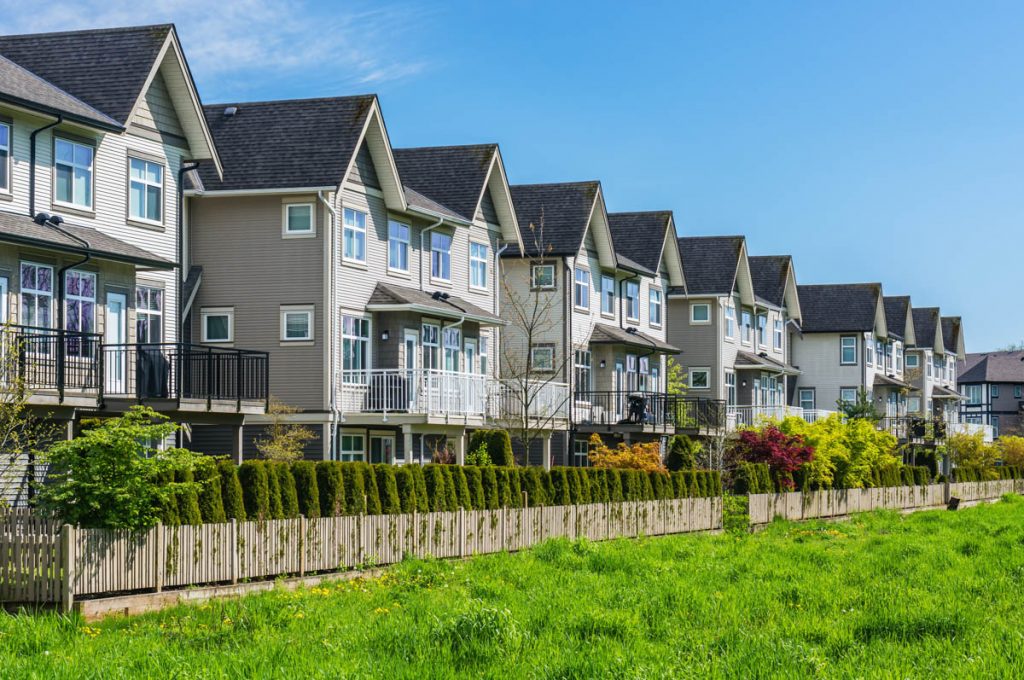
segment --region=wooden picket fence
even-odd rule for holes
[[[553,537],[584,538],[597,541],[621,537],[649,536],[721,529],[723,519],[721,498],[688,498],[668,500],[528,508],[510,508],[397,515],[379,515],[238,522],[189,526],[158,526],[144,533],[47,525],[36,531],[0,531],[0,603],[53,604],[67,612],[77,598],[197,586],[346,570],[360,566],[392,564],[407,556],[448,558],[524,549]]]
[[[994,481],[860,489],[823,490],[804,494],[798,492],[774,494],[758,494],[749,496],[749,512],[751,525],[767,524],[777,517],[795,521],[820,518],[841,517],[854,513],[882,509],[903,510],[922,509],[945,506],[952,496],[966,502],[998,499],[1008,493],[1024,494],[1024,480],[1000,480]]]

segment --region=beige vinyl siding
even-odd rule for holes
[[[720,351],[724,356],[724,365],[733,366],[735,359],[736,343],[722,339],[722,306],[717,298],[712,297],[688,299],[673,297],[668,303],[668,324],[667,341],[684,352],[674,357],[688,376],[689,368],[710,368],[710,389],[688,391],[688,396],[725,399],[722,368],[723,362],[720,358]],[[695,325],[690,324],[690,303],[706,303],[710,305],[710,315],[711,323]]]
[[[365,142],[364,142],[356,156],[352,171],[347,179],[354,184],[377,189],[381,188],[369,148]]]
[[[132,119],[131,123],[153,130],[164,132],[183,137],[184,133],[170,97],[167,86],[162,74],[158,72],[154,78],[149,89],[137,109]]]
[[[796,336],[793,348],[793,359],[795,364],[801,371],[796,388],[814,388],[817,408],[822,409],[834,410],[840,395],[840,389],[844,387],[860,388],[864,386],[863,370],[864,348],[864,334],[816,333],[805,333],[802,337]],[[856,335],[858,340],[856,365],[840,365],[840,339],[841,335]]]
[[[534,344],[552,344],[555,350],[556,368],[564,368],[558,364],[564,362],[565,350],[564,345],[565,319],[563,308],[566,275],[562,258],[551,258],[548,262],[555,266],[555,288],[538,293],[543,299],[538,303],[544,312],[541,316],[542,321],[534,326]],[[508,285],[498,292],[503,296],[501,306],[503,319],[512,317],[510,294],[531,310],[535,293],[530,290],[530,270],[533,263],[530,259],[508,258],[502,261],[503,276]],[[529,348],[525,330],[521,324],[511,323],[500,330],[501,346],[498,351],[492,343],[490,361],[495,362],[495,351],[499,352],[502,373],[509,375],[522,375],[529,359]],[[563,369],[559,374],[559,380],[566,381],[567,376]]]
[[[193,341],[201,340],[200,310],[204,307],[234,307],[234,347],[270,352],[270,374],[271,394],[293,406],[308,410],[325,409],[323,393],[327,369],[324,365],[324,343],[328,335],[324,302],[323,236],[326,231],[325,211],[314,195],[276,196],[206,197],[189,199],[192,261],[204,267],[202,283],[193,306]],[[312,305],[314,309],[314,341],[299,343],[282,343],[280,339],[280,309],[282,305]],[[282,202],[315,203],[316,237],[282,239]]]

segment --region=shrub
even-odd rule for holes
[[[300,514],[295,480],[292,474],[291,467],[287,462],[276,462],[269,465],[276,470],[280,489],[281,499],[282,516],[289,519],[297,518]]]
[[[465,457],[465,465],[481,466],[494,464],[492,462],[485,442],[482,442],[474,448],[471,446]]]
[[[488,442],[488,449],[492,462],[496,465],[507,467],[514,467],[515,465],[510,435],[506,430],[496,430],[491,430]]]
[[[511,467],[507,469],[511,501],[510,507],[517,508],[523,507],[523,496],[519,468]]]
[[[794,472],[814,458],[814,449],[806,444],[803,435],[790,435],[773,425],[768,425],[760,429],[748,429],[740,432],[739,439],[734,448],[734,455],[745,462],[766,463],[779,480],[781,486],[787,490],[794,488],[792,476]]]
[[[416,503],[417,511],[424,513],[429,511],[430,505],[430,498],[427,491],[425,472],[422,465],[412,465],[412,471],[414,482]]]
[[[608,493],[604,471],[605,470],[589,468],[585,470],[590,483],[591,497],[591,502],[596,503],[604,503],[608,502]]]
[[[167,494],[156,498],[156,510],[159,522],[167,526],[175,526],[180,525],[181,521],[178,509],[178,500],[177,495],[174,490],[174,470],[165,470],[157,473],[155,483],[171,491]]]
[[[402,514],[409,514],[418,510],[417,495],[415,485],[415,479],[412,466],[398,466],[395,472],[395,481],[400,504]]]
[[[621,502],[624,500],[623,489],[623,481],[621,475],[621,471],[617,469],[606,469],[602,471],[606,478],[609,500],[612,502]]]
[[[247,517],[243,500],[243,493],[238,473],[238,467],[228,460],[223,460],[218,463],[218,468],[222,493],[222,505],[227,519],[234,519],[238,521],[244,521]]]
[[[757,463],[739,462],[732,478],[733,493],[739,495],[771,493],[770,472],[766,463]]]
[[[673,488],[674,498],[684,498],[688,496],[688,490],[686,486],[685,476],[682,471],[671,472],[671,480]]]
[[[265,467],[268,481],[269,503],[269,511],[271,519],[280,519],[284,518],[283,505],[281,490],[280,479],[278,473],[279,466],[276,461],[270,461],[265,463]]]
[[[329,517],[345,515],[347,507],[346,490],[343,468],[349,464],[340,464],[333,461],[320,461],[315,464],[317,483],[319,493],[320,517]]]
[[[913,472],[914,482],[917,485],[927,485],[931,476],[929,468],[925,466],[916,466],[912,468]]]
[[[977,472],[980,481],[988,479],[995,479],[996,474],[994,470],[1000,454],[999,448],[985,442],[983,433],[979,431],[971,435],[964,433],[957,433],[947,436],[946,446],[953,464],[957,467],[971,468]]]
[[[495,470],[498,492],[499,507],[509,507],[512,503],[512,492],[509,474],[509,468],[505,467],[497,467]]]
[[[526,481],[523,486],[527,494],[527,500],[529,507],[536,507],[548,504],[549,500],[546,492],[545,483],[545,475],[543,470],[536,467],[529,467],[521,469]]]
[[[467,478],[464,467],[456,465],[452,467],[451,472],[454,484],[456,503],[457,507],[467,509],[473,509]]]
[[[295,485],[299,511],[302,516],[312,519],[320,517],[320,502],[315,463],[311,461],[298,461],[293,464],[291,469]]]
[[[643,471],[637,471],[639,477],[640,477],[639,481],[642,491],[642,496],[641,500],[654,500],[655,498],[654,490],[652,480],[650,474]]]
[[[604,468],[633,469],[647,471],[664,471],[665,467],[661,459],[660,446],[657,442],[643,443],[637,443],[630,445],[620,442],[615,449],[608,448],[597,433],[593,433],[589,442],[589,458],[593,467]]]
[[[265,465],[263,461],[251,460],[242,463],[239,467],[238,474],[242,487],[244,504],[247,517],[251,520],[265,520],[270,518],[269,489],[268,479]]]
[[[719,497],[723,495],[722,475],[717,471],[710,471],[708,472],[711,484],[710,490],[712,496]]]
[[[569,476],[567,472],[567,468],[561,467],[556,467],[551,469],[551,478],[554,491],[552,497],[551,504],[561,506],[572,504],[572,499]]]
[[[446,482],[443,469],[440,464],[427,464],[424,468],[424,472],[426,479],[427,494],[429,501],[429,512],[436,512],[448,510]]]
[[[367,463],[363,462],[355,463],[363,480],[365,499],[365,514],[378,515],[382,513],[382,504],[375,474],[371,466]]]
[[[481,468],[477,466],[467,466],[464,470],[469,496],[470,508],[477,510],[486,509],[486,498],[483,485]]]
[[[671,440],[668,454],[665,460],[665,466],[668,470],[673,472],[686,469],[693,469],[696,465],[696,458],[701,449],[701,445],[697,442],[684,435],[675,435]]]
[[[652,472],[648,474],[652,487],[653,495],[654,499],[661,500],[669,497],[665,484],[665,478],[668,476],[662,473]]]
[[[366,513],[366,491],[363,473],[356,462],[345,462],[338,465],[342,474],[344,494],[344,510],[343,515],[358,515]]]
[[[1018,436],[1002,435],[996,442],[996,446],[1000,457],[1006,465],[1013,466],[1018,468],[1024,466],[1024,437]]]
[[[202,520],[206,523],[221,523],[226,521],[221,488],[221,483],[216,461],[211,458],[200,458],[197,463],[194,475],[199,488],[198,501]]]
[[[395,472],[395,466],[389,465],[374,465],[373,469],[376,479],[378,492],[380,497],[381,510],[383,514],[399,514],[403,511],[399,497],[396,477]]]
[[[175,496],[177,503],[178,517],[181,524],[186,525],[198,525],[203,523],[198,498],[198,486],[195,482],[193,470],[187,469],[179,469],[174,472],[174,480],[177,484]]]
[[[494,465],[481,468],[482,476],[482,483],[484,494],[485,507],[488,509],[497,509],[500,505],[501,500],[500,496],[499,483]]]

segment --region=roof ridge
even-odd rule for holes
[[[80,29],[65,31],[31,32],[30,33],[8,34],[0,35],[0,39],[15,38],[38,37],[59,36],[91,34],[104,34],[146,30],[150,30],[159,28],[163,29],[176,30],[176,25],[172,22],[166,22],[164,23],[141,25],[86,29]]]
[[[18,63],[5,56],[0,53],[0,59],[8,63],[42,83],[56,90],[92,111],[100,117],[115,124],[120,128],[124,128],[121,124],[110,116],[65,90]]]
[[[450,149],[466,149],[489,148],[498,148],[497,142],[488,142],[486,143],[455,145],[443,145],[429,146],[407,147],[393,147],[393,151],[412,151],[427,150]]]
[[[609,216],[616,215],[670,215],[674,212],[671,210],[649,210],[645,211],[617,211],[608,213]]]
[[[679,236],[677,240],[698,240],[721,239],[736,239],[745,240],[745,235],[703,235],[701,236]]]
[[[203,104],[203,109],[214,109],[229,106],[261,105],[291,103],[302,103],[351,100],[373,98],[378,96],[373,93],[368,93],[364,94],[333,96],[268,100],[244,101]]]
[[[582,181],[566,182],[553,182],[539,183],[513,184],[509,187],[533,188],[531,187],[562,187],[577,186],[600,185],[600,180],[580,180]]]

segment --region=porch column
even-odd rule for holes
[[[241,465],[243,458],[243,425],[232,425],[232,459],[236,465]]]
[[[402,426],[404,460],[405,464],[411,464],[413,461],[413,435],[411,426],[407,425]]]
[[[465,451],[466,447],[465,432],[460,430],[453,438],[455,451],[455,461],[457,465],[465,465]]]
[[[542,460],[543,468],[549,471],[552,466],[551,437],[551,433],[542,434]]]

